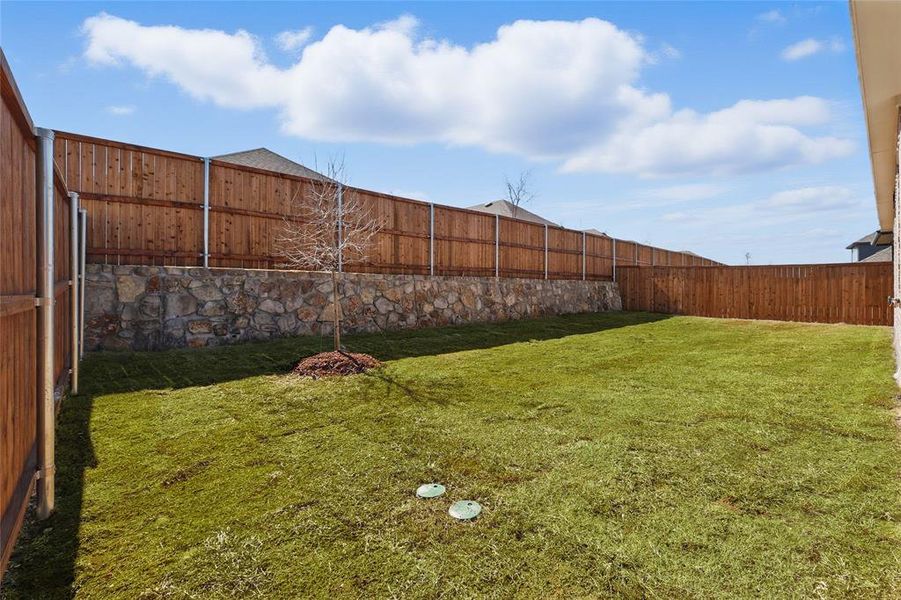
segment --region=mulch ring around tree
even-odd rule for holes
[[[368,354],[333,351],[320,353],[303,359],[293,368],[293,373],[302,376],[311,377],[315,379],[331,376],[349,375],[363,373],[371,369],[379,367],[383,364]]]

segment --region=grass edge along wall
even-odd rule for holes
[[[207,266],[237,268],[276,268],[280,266],[276,240],[286,218],[291,218],[292,198],[303,196],[317,182],[309,179],[163,150],[65,132],[56,132],[55,159],[69,188],[78,193],[88,212],[88,261],[94,263],[181,266]],[[542,279],[612,279],[616,268],[628,265],[663,265],[700,266],[720,264],[688,252],[677,252],[604,236],[404,198],[348,186],[347,193],[356,193],[381,221],[382,227],[367,262],[347,265],[346,271],[395,274],[496,276]]]

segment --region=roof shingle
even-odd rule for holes
[[[296,176],[320,180],[326,180],[325,176],[299,163],[295,162],[265,148],[250,150],[225,154],[213,157],[214,159],[235,164]]]
[[[544,218],[521,207],[517,207],[507,200],[499,200],[469,207],[467,209],[490,214],[495,214],[506,217],[514,218],[544,225],[555,226],[558,225]]]

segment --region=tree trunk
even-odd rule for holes
[[[334,322],[334,348],[336,352],[341,350],[340,341],[340,314],[337,277],[336,271],[332,270],[331,274],[333,287],[333,300]]]

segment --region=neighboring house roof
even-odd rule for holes
[[[521,207],[517,207],[507,200],[498,200],[468,207],[468,209],[490,214],[496,214],[501,216],[514,218],[540,224],[552,226],[558,225],[546,219]]]
[[[299,163],[293,161],[266,148],[260,148],[251,150],[231,153],[213,157],[214,159],[235,164],[302,177],[322,180],[327,178],[323,175]]]
[[[583,231],[586,233],[606,237],[610,237],[609,235],[595,228],[590,228]]]
[[[851,243],[845,248],[850,250],[860,246],[877,245],[887,245],[891,244],[891,234],[886,235],[885,232],[876,231]]]
[[[892,262],[893,254],[892,250],[892,246],[888,246],[861,260],[860,262]]]

